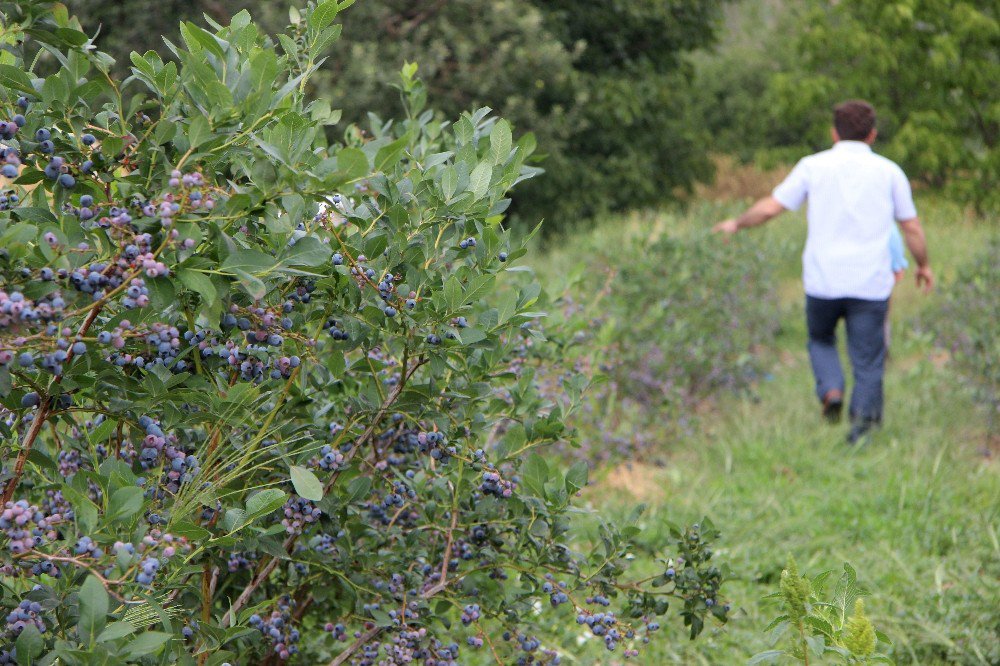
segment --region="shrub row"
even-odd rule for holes
[[[648,234],[632,238],[606,222],[593,232],[567,240],[559,250],[563,256],[583,258],[568,262],[579,279],[557,300],[568,327],[576,332],[572,368],[564,367],[567,377],[599,376],[605,379],[584,398],[573,423],[581,429],[583,447],[574,454],[592,460],[617,460],[658,453],[665,437],[685,431],[702,401],[711,400],[722,392],[745,389],[765,373],[761,350],[777,332],[777,301],[770,263],[757,239],[741,237],[728,244],[700,232],[678,232],[650,238]]]
[[[997,324],[1000,318],[1000,242],[995,240],[961,270],[955,280],[945,287],[944,301],[930,323],[937,332],[939,344],[950,353],[953,364],[976,388],[983,404],[988,411],[994,428],[1000,423],[1000,329]]]

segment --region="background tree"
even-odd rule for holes
[[[981,212],[997,204],[1000,179],[1000,88],[1000,14],[995,1],[963,2],[851,0],[835,3],[792,0],[770,4],[776,12],[744,26],[744,38],[702,62],[691,94],[699,96],[719,151],[778,156],[785,161],[829,145],[830,108],[837,102],[851,97],[871,100],[879,114],[879,150],[902,165],[910,177],[930,187],[945,188],[960,199],[974,204]]]
[[[447,117],[474,106],[489,106],[509,118],[521,131],[534,133],[548,177],[526,184],[517,194],[513,211],[526,220],[545,218],[556,224],[635,205],[652,206],[673,200],[676,188],[685,188],[712,173],[702,146],[708,138],[702,125],[692,118],[688,92],[690,72],[683,55],[712,41],[724,0],[643,1],[595,6],[525,0],[456,0],[446,1],[388,0],[359,2],[345,17],[345,27],[355,38],[335,45],[329,60],[312,83],[317,96],[337,99],[346,122],[362,121],[369,111],[388,118],[401,112],[400,99],[389,87],[403,62],[418,62],[430,95]],[[164,49],[150,37],[144,19],[148,4],[74,1],[86,27],[107,26],[97,43],[119,57],[134,47]],[[202,12],[214,16],[250,5],[244,0],[202,0],[192,3],[165,2],[166,16],[202,22]],[[288,4],[276,2],[250,8],[272,33],[285,24]]]

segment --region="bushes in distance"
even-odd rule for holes
[[[996,324],[1000,317],[1000,240],[994,240],[976,257],[961,269],[957,277],[944,288],[944,301],[928,323],[937,333],[939,343],[950,353],[952,362],[957,369],[976,386],[983,404],[988,411],[994,431],[1000,427],[1000,333]]]
[[[0,640],[0,661],[24,663],[332,663],[556,663],[585,631],[614,653],[636,655],[673,603],[693,634],[727,616],[707,531],[678,531],[675,543],[663,545],[660,576],[634,581],[628,573],[638,527],[607,525],[599,547],[579,554],[569,539],[575,518],[569,500],[587,481],[586,468],[556,469],[542,457],[547,446],[570,437],[561,407],[516,372],[539,292],[518,270],[527,249],[501,225],[511,187],[532,176],[530,141],[513,141],[511,125],[481,109],[444,123],[423,108],[427,94],[410,64],[397,84],[407,101],[404,120],[351,128],[340,142],[328,143],[325,129],[338,118],[327,100],[308,96],[309,82],[341,29],[335,18],[350,3],[326,0],[294,13],[292,27],[272,42],[244,12],[209,30],[184,22],[170,56],[132,53],[128,78],[109,75],[113,59],[98,51],[61,4],[42,0],[0,2],[7,34],[18,37],[0,57],[0,112],[6,122],[3,161],[19,170],[0,209],[0,395],[4,460],[0,505],[0,603],[10,612]]]
[[[777,333],[777,301],[770,263],[757,239],[739,237],[728,245],[697,231],[651,232],[644,221],[640,233],[626,233],[627,220],[607,221],[589,233],[568,237],[559,250],[559,272],[572,275],[572,283],[560,300],[569,326],[577,326],[575,367],[563,367],[568,382],[576,373],[608,379],[583,400],[583,408],[574,415],[584,446],[576,454],[592,460],[612,460],[639,455],[656,455],[666,433],[682,432],[698,403],[723,391],[743,389],[762,376],[762,360],[757,352]]]

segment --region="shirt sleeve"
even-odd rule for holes
[[[772,191],[772,196],[786,209],[794,211],[800,208],[807,198],[808,192],[808,168],[804,160],[800,160],[788,176]]]
[[[890,239],[891,270],[894,272],[907,269],[909,265],[905,255],[904,244],[899,228],[894,225],[891,232]]]
[[[899,221],[907,220],[917,217],[917,212],[913,200],[910,184],[904,173],[901,169],[895,169],[892,185],[892,194],[895,219]]]

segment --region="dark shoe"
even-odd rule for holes
[[[867,418],[854,421],[847,437],[847,443],[851,445],[855,445],[863,442],[879,424],[878,420]]]
[[[829,423],[837,423],[840,421],[843,407],[843,391],[836,389],[832,389],[825,394],[823,398],[822,415]]]

